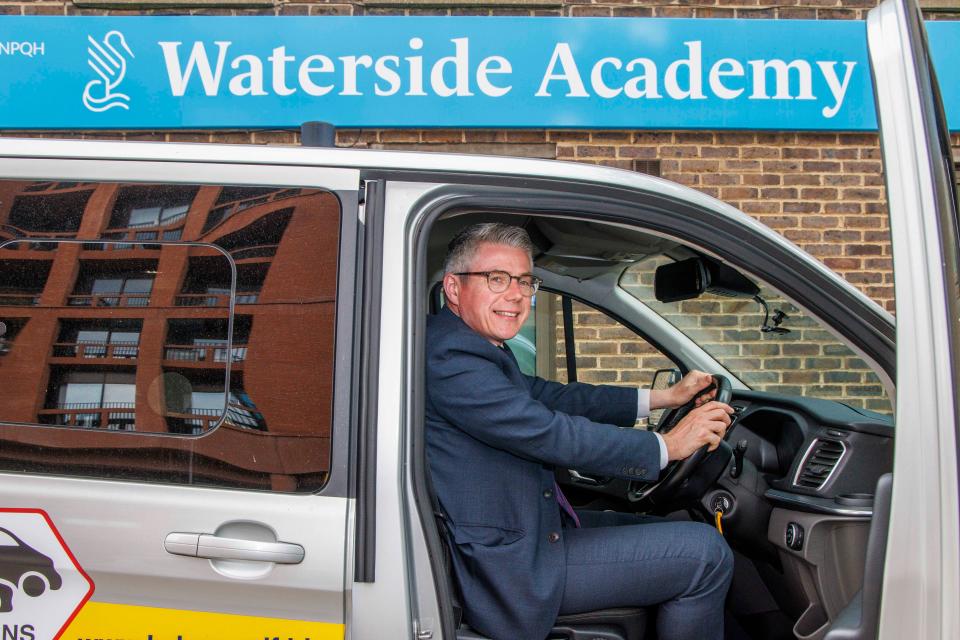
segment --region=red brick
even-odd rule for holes
[[[665,157],[697,157],[699,153],[697,146],[687,145],[680,146],[678,145],[673,145],[669,146],[665,145],[660,148],[661,154]]]
[[[623,158],[646,159],[657,159],[659,155],[656,148],[652,147],[644,147],[628,146],[622,145],[617,148],[618,155]]]
[[[820,150],[822,159],[855,159],[859,157],[859,150],[855,148],[825,148]]]
[[[782,157],[780,148],[771,147],[747,146],[741,149],[741,157],[747,159],[773,159]]]
[[[764,172],[796,172],[802,169],[801,161],[795,160],[785,160],[781,161],[765,160],[762,165]]]
[[[714,141],[714,134],[709,132],[676,132],[674,135],[674,139],[677,144],[712,144]]]
[[[547,142],[546,133],[545,131],[530,131],[508,130],[505,134],[506,141],[510,143],[543,143]]]
[[[805,188],[801,190],[801,198],[805,198],[823,200],[835,200],[838,195],[837,189],[829,188]]]
[[[426,143],[453,144],[463,143],[463,130],[457,130],[431,129],[423,131],[422,136],[422,141]]]
[[[781,185],[781,176],[777,174],[765,174],[761,173],[759,174],[745,174],[743,177],[743,184],[754,185]]]
[[[733,186],[731,187],[723,187],[721,190],[721,197],[725,200],[735,200],[756,198],[758,195],[758,189],[750,187],[743,187]]]
[[[738,147],[730,146],[705,146],[701,148],[701,156],[705,158],[736,158],[740,157],[740,150]]]
[[[775,229],[795,228],[799,226],[799,218],[796,216],[773,216],[766,215],[757,218],[767,225]]]
[[[820,150],[816,148],[807,148],[799,147],[797,148],[788,148],[783,150],[783,157],[786,159],[820,159]]]
[[[504,142],[506,139],[506,132],[493,130],[466,130],[464,133],[464,143],[489,143]]]
[[[802,166],[804,171],[825,172],[839,172],[841,169],[841,163],[834,161],[804,161]]]
[[[746,145],[756,143],[758,134],[750,132],[718,132],[715,136],[715,140],[716,144],[725,145]]]
[[[602,157],[611,158],[616,156],[616,147],[612,146],[594,145],[578,145],[576,148],[577,157],[594,158],[598,158]]]
[[[681,170],[687,172],[715,172],[719,171],[720,163],[718,160],[704,160],[699,159],[695,160],[685,160],[681,161]]]
[[[881,197],[881,193],[879,189],[873,188],[849,188],[843,190],[843,196],[845,199],[868,200],[876,200]]]
[[[859,203],[851,202],[831,202],[825,204],[824,212],[828,214],[859,214],[863,208]]]
[[[723,162],[723,166],[726,170],[733,171],[759,171],[761,168],[761,162],[756,160],[726,160]]]
[[[788,229],[784,231],[785,237],[794,242],[798,243],[819,242],[822,234],[820,232],[812,230],[798,230]]]
[[[864,239],[862,232],[853,230],[827,230],[823,232],[823,240],[827,242],[838,242],[842,243],[853,242],[859,242]]]
[[[741,210],[745,213],[753,215],[754,214],[779,213],[782,211],[782,204],[776,201],[746,201],[741,204]]]
[[[619,17],[649,17],[653,15],[653,11],[652,8],[642,7],[615,7],[613,10],[613,15]]]
[[[802,213],[817,214],[821,212],[822,207],[819,203],[805,202],[787,202],[782,206],[785,213]]]
[[[737,175],[725,173],[720,173],[714,172],[702,176],[702,183],[706,185],[712,185],[719,186],[740,184],[740,179]]]
[[[830,174],[824,175],[824,184],[834,186],[860,186],[863,181],[863,176],[858,175]]]
[[[633,138],[632,132],[626,131],[600,131],[600,132],[591,132],[591,142],[620,143],[631,143]]]
[[[843,247],[845,255],[852,256],[873,256],[882,255],[883,251],[881,245],[871,244],[848,244]]]
[[[639,131],[634,134],[634,142],[640,144],[666,144],[674,142],[674,137],[673,133],[667,132],[659,132]]]
[[[791,188],[772,187],[768,188],[765,188],[760,191],[763,198],[777,199],[794,199],[798,197],[797,189]]]
[[[823,261],[825,265],[835,270],[856,270],[861,268],[861,260],[854,258],[825,258]]]
[[[590,137],[589,132],[583,131],[548,131],[547,140],[553,142],[564,142],[589,141]]]
[[[783,179],[783,184],[788,186],[799,185],[822,185],[823,177],[817,174],[784,174]]]

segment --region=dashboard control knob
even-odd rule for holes
[[[792,522],[787,525],[785,533],[785,542],[788,547],[793,550],[798,551],[802,549],[804,540],[804,529],[800,524]]]

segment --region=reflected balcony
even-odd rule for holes
[[[210,210],[204,225],[202,233],[206,233],[234,215],[251,208],[261,205],[301,195],[301,189],[282,189],[256,195],[248,198],[242,198],[221,204]]]
[[[216,409],[186,407],[182,412],[168,412],[166,416],[167,427],[170,432],[181,435],[201,435],[213,429],[221,420],[224,414],[223,410]]]
[[[150,303],[150,294],[75,294],[67,296],[67,302],[68,306],[77,307],[147,307]]]
[[[41,409],[38,416],[38,422],[42,424],[95,429],[103,429],[117,431],[135,431],[135,416],[133,403],[117,403],[59,403],[47,408]]]
[[[60,358],[105,359],[115,358],[120,359],[134,359],[138,357],[139,345],[135,343],[80,342],[71,343],[65,342],[58,342],[53,345],[53,357]]]
[[[41,293],[6,293],[0,292],[0,306],[38,306],[40,302]]]
[[[175,306],[198,307],[225,307],[229,306],[230,296],[228,293],[191,293],[187,294],[178,294],[175,298]],[[259,291],[236,291],[235,304],[254,304],[258,301]]]
[[[260,260],[274,257],[279,246],[276,242],[272,244],[264,244],[234,249],[228,251],[236,262]]]
[[[235,345],[229,349],[222,345],[185,345],[167,344],[164,349],[164,360],[179,364],[186,363],[213,364],[220,365],[227,362],[234,363],[241,363],[245,360],[247,352],[247,345]]]

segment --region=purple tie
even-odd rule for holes
[[[580,528],[581,524],[579,518],[568,500],[563,493],[558,483],[554,481],[557,501],[563,510],[573,519],[576,528]]]

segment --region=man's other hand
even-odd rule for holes
[[[696,406],[701,406],[714,399],[716,395],[716,388],[706,393],[699,393],[714,382],[712,375],[701,371],[691,370],[678,383],[666,389],[652,390],[650,394],[650,406],[651,410],[662,408],[674,408],[682,406],[696,398]]]
[[[710,452],[716,449],[731,422],[732,407],[726,404],[715,401],[711,401],[690,411],[669,433],[663,434],[669,461],[685,459],[706,444]]]

